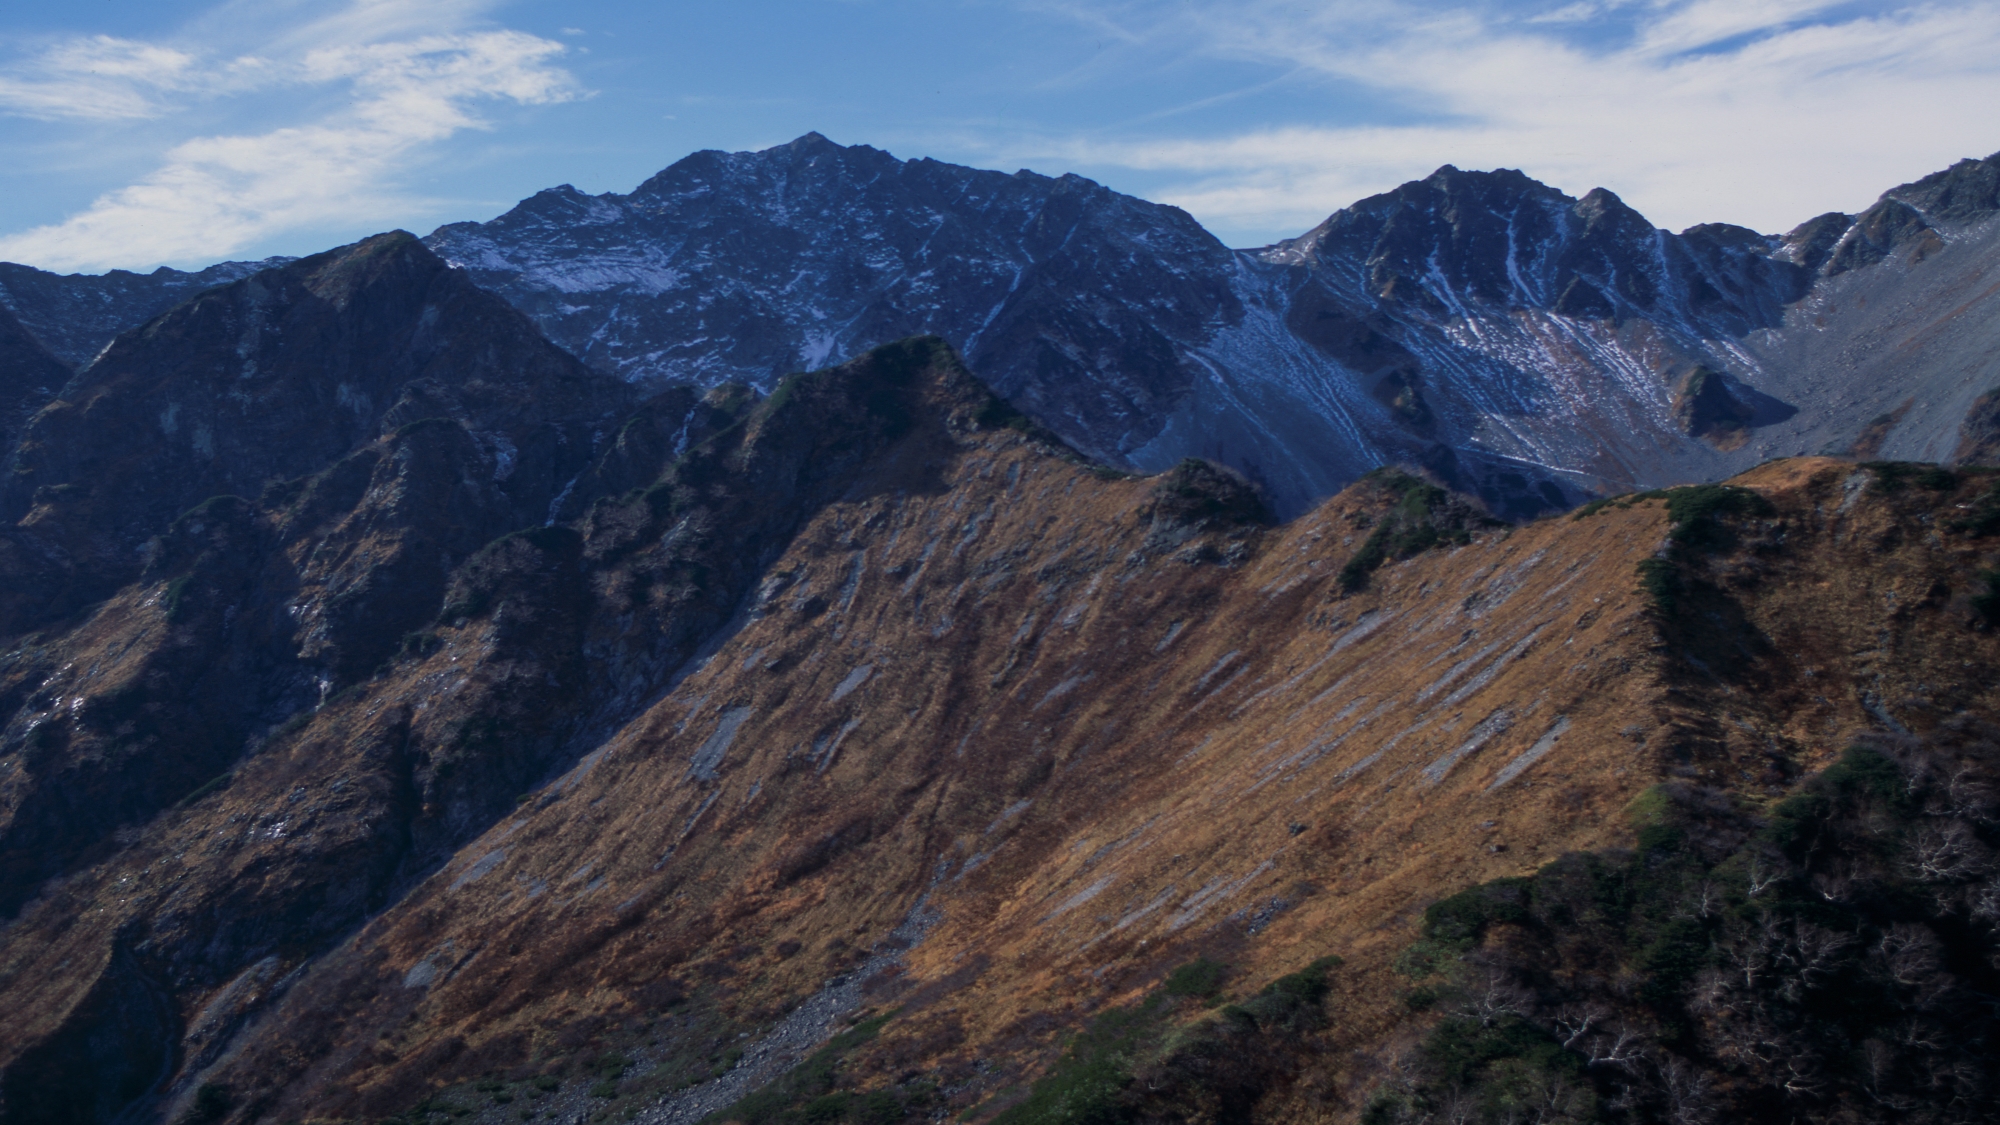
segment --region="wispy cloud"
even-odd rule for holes
[[[559,43],[510,30],[437,30],[439,23],[469,23],[469,5],[421,5],[401,0],[361,0],[311,22],[279,29],[260,49],[231,55],[204,54],[185,45],[94,37],[57,44],[0,75],[0,111],[45,119],[169,119],[197,102],[279,89],[340,91],[333,109],[316,109],[306,120],[258,133],[194,137],[169,147],[156,170],[103,196],[62,222],[0,236],[0,257],[63,271],[217,258],[284,231],[375,222],[409,209],[398,168],[419,150],[463,130],[487,127],[474,110],[480,102],[551,103],[579,97],[578,84],[555,61],[566,49]]]
[[[1452,162],[1465,167],[1518,167],[1574,192],[1607,185],[1666,226],[1721,219],[1776,230],[1825,210],[1858,208],[1895,181],[2000,147],[2000,129],[1984,109],[2000,97],[2000,6],[1962,1],[1857,11],[1818,0],[1739,0],[1551,6],[1542,12],[1373,0],[1343,0],[1306,10],[1270,0],[1229,6],[1094,4],[1092,19],[1148,28],[1156,43],[1180,43],[1187,52],[1268,63],[1367,88],[1406,110],[1401,123],[1249,128],[1229,135],[1137,140],[1099,135],[1017,143],[1005,156],[1147,170],[1168,181],[1154,193],[1227,232],[1297,232],[1344,203]]]
[[[259,60],[245,58],[207,67],[193,54],[172,47],[104,36],[94,36],[58,43],[10,71],[0,73],[0,112],[45,120],[110,120],[158,117],[168,111],[174,98],[205,88],[216,89],[251,79],[262,67]]]

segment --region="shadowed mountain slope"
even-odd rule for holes
[[[0,307],[0,443],[10,446],[31,414],[56,394],[70,377],[71,371],[35,339],[10,312]]]
[[[388,430],[436,417],[459,418],[495,466],[487,478],[515,526],[545,516],[561,485],[587,461],[591,425],[634,397],[626,386],[596,375],[543,341],[530,323],[438,261],[408,235],[389,235],[258,274],[212,291],[120,338],[26,425],[0,489],[0,511],[13,524],[4,543],[13,577],[0,627],[12,631],[61,616],[131,580],[146,563],[139,549],[177,514],[211,496],[255,497],[265,486],[317,472]]]
[[[291,259],[274,258],[261,262],[224,262],[193,273],[162,267],[146,275],[118,269],[102,275],[62,275],[13,263],[0,263],[0,306],[14,313],[49,350],[74,370],[88,364],[114,337],[202,291],[283,264]]]

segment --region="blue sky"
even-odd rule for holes
[[[19,0],[0,12],[0,259],[84,271],[305,253],[396,226],[423,232],[442,222],[490,217],[546,185],[624,191],[691,150],[763,148],[815,129],[838,141],[987,167],[1082,173],[1118,189],[1184,207],[1231,245],[1256,245],[1300,233],[1340,206],[1450,162],[1468,168],[1517,167],[1575,194],[1606,185],[1665,227],[1726,220],[1776,232],[1824,210],[1858,210],[1886,187],[2000,146],[2000,3],[1843,3],[1814,0],[1334,0],[738,0],[732,3],[637,3],[626,0],[205,0]]]

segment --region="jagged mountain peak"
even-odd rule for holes
[[[1981,159],[1962,159],[1948,168],[1885,192],[1883,198],[1899,200],[1916,208],[1933,222],[1964,223],[1982,220],[2000,210],[2000,152]]]
[[[1337,212],[1309,234],[1262,252],[1268,262],[1310,266],[1332,274],[1361,267],[1358,279],[1373,302],[1432,320],[1531,308],[1587,320],[1661,319],[1697,337],[1731,336],[1777,323],[1785,306],[1802,294],[1807,278],[1789,262],[1772,258],[1773,240],[1744,228],[1708,223],[1678,235],[1660,229],[1609,189],[1597,186],[1578,199],[1513,169],[1466,171],[1447,165],[1423,180],[1412,181]]]
[[[811,133],[784,146],[746,153],[699,152],[671,165],[629,194],[542,193],[487,224],[449,224],[425,240],[443,256],[536,317],[550,337],[600,370],[643,385],[745,383],[767,389],[791,371],[823,367],[904,335],[934,333],[950,341],[978,371],[1081,448],[1117,459],[1158,436],[1161,405],[1174,401],[1202,370],[1187,352],[1217,324],[1241,317],[1232,254],[1185,212],[1118,194],[1088,179],[978,170],[930,160],[905,161],[868,146],[842,146]]]
[[[1809,220],[1784,236],[1785,254],[1810,270],[1832,277],[1896,258],[1914,265],[1942,249],[1951,238],[2000,212],[2000,153],[1981,159],[1962,159],[1948,168],[1884,192],[1874,204],[1856,216],[1833,212]]]
[[[533,316],[551,337],[598,369],[644,385],[745,383],[770,388],[786,371],[822,366],[902,335],[931,331],[950,341],[983,377],[1082,451],[1133,468],[1157,471],[1192,453],[1221,460],[1265,483],[1281,512],[1295,513],[1385,460],[1425,464],[1515,515],[1609,489],[1720,474],[1714,446],[1798,413],[1784,395],[1761,394],[1743,340],[1777,331],[1815,285],[1900,253],[1917,258],[1943,244],[1912,202],[1885,201],[1872,216],[1829,216],[1780,239],[1722,223],[1665,232],[1607,187],[1574,197],[1517,169],[1469,170],[1452,164],[1335,212],[1306,235],[1255,251],[1229,251],[1182,211],[1121,195],[1085,178],[969,169],[810,135],[759,152],[696,152],[627,195],[546,191],[490,223],[441,227],[426,242]],[[1681,420],[1695,371],[1706,395],[1734,386],[1728,417],[1754,420],[1722,437],[1693,435]],[[1984,163],[1974,161],[1905,195],[1976,200]],[[1798,453],[1846,446],[1816,429],[1761,448]],[[1861,425],[1843,416],[1828,432]]]

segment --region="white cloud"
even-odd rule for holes
[[[11,73],[0,73],[0,112],[46,120],[72,118],[104,120],[157,117],[168,109],[167,97],[255,67],[254,60],[240,60],[217,71],[203,72],[195,55],[171,47],[103,36],[95,36],[59,43]]]
[[[1721,220],[1777,231],[1825,210],[1856,210],[1897,182],[2000,148],[2000,127],[1986,110],[2000,95],[2000,5],[1960,2],[1828,17],[1822,0],[1698,0],[1624,9],[1629,34],[1579,37],[1576,22],[1602,18],[1578,5],[1554,11],[1560,26],[1494,17],[1487,9],[1344,2],[1306,14],[1269,0],[1218,10],[1180,8],[1152,24],[1156,37],[1182,36],[1190,50],[1305,69],[1388,94],[1421,118],[1414,124],[1268,127],[1227,136],[1139,141],[1076,140],[1012,145],[1009,157],[1051,156],[1079,164],[1142,169],[1167,176],[1167,186],[1150,194],[1186,208],[1220,231],[1266,237],[1301,231],[1337,207],[1450,163],[1469,168],[1517,167],[1574,193],[1607,185],[1662,226]],[[1127,26],[1137,21],[1129,5],[1118,12]]]
[[[580,95],[572,76],[553,62],[566,49],[556,42],[507,30],[414,34],[437,26],[440,9],[394,0],[365,0],[300,28],[287,28],[268,50],[229,58],[204,57],[178,47],[96,37],[58,45],[12,74],[0,75],[0,107],[31,116],[99,119],[168,116],[191,101],[278,87],[346,90],[343,103],[312,120],[256,134],[197,137],[170,147],[158,168],[135,183],[112,191],[62,222],[0,236],[0,258],[60,270],[145,266],[168,261],[210,260],[284,231],[377,222],[410,209],[397,187],[398,169],[422,147],[485,124],[473,111],[482,100],[546,105]]]

